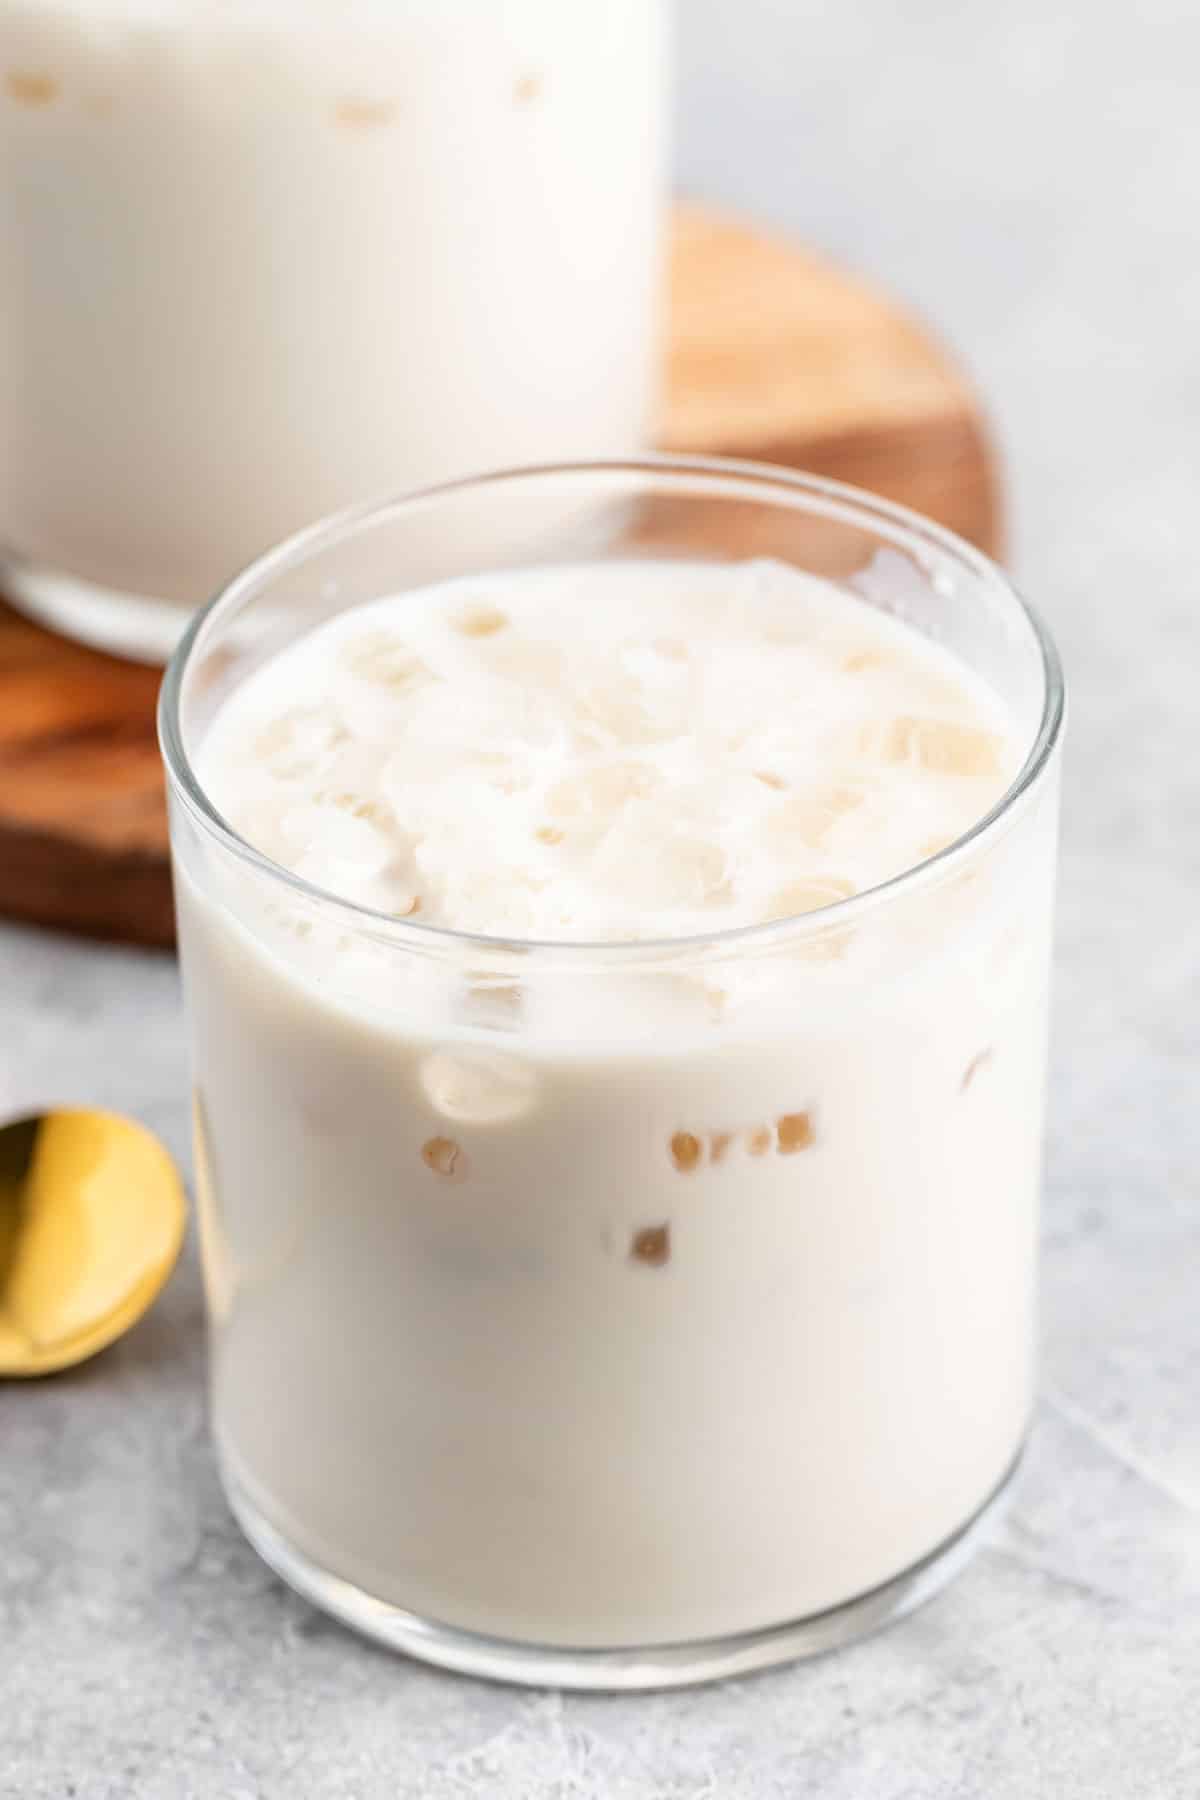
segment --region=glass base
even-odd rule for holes
[[[1020,1450],[999,1485],[974,1515],[937,1549],[880,1587],[819,1614],[724,1638],[631,1649],[550,1648],[478,1635],[423,1618],[377,1598],[318,1566],[269,1523],[224,1460],[220,1472],[229,1504],[247,1539],[269,1567],[302,1597],[365,1636],[389,1648],[455,1672],[510,1683],[575,1690],[624,1691],[668,1689],[738,1676],[843,1647],[905,1616],[936,1594],[964,1567],[1007,1504],[1022,1459]]]
[[[186,604],[120,592],[34,565],[18,557],[0,554],[0,594],[20,611],[56,633],[122,658],[160,666],[166,663],[195,609]]]

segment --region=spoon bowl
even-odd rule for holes
[[[0,1128],[0,1378],[48,1375],[78,1364],[115,1341],[145,1313],[163,1287],[179,1256],[186,1223],[186,1201],[178,1171],[160,1142],[142,1126],[118,1115],[86,1109],[61,1109],[17,1120]]]

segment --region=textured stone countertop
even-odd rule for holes
[[[384,1800],[410,1795],[439,1800],[791,1800],[1194,1800],[1200,1789],[1200,793],[1195,696],[1200,668],[1200,205],[1200,14],[1176,0],[1146,0],[1135,14],[1113,0],[851,0],[685,0],[681,170],[688,187],[797,229],[907,295],[965,351],[989,399],[1011,462],[1016,566],[1059,635],[1073,683],[1045,1226],[1043,1401],[1017,1505],[964,1578],[917,1616],[849,1653],[721,1688],[637,1699],[524,1694],[435,1673],[365,1647],[285,1592],[238,1537],[218,1490],[204,1424],[201,1300],[193,1254],[152,1316],[114,1352],[58,1382],[0,1388],[0,1795],[5,1800]],[[172,962],[0,927],[0,1114],[55,1096],[131,1109],[185,1155],[185,1059]]]

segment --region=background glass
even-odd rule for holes
[[[126,654],[165,657],[192,608],[271,543],[340,507],[475,470],[532,458],[633,454],[654,424],[668,104],[670,0],[468,0],[218,7],[194,0],[166,8],[74,6],[61,0],[0,0],[6,80],[0,84],[0,576],[5,594],[56,628]]]

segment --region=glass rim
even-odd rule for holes
[[[192,617],[165,670],[157,710],[159,744],[172,792],[203,832],[241,862],[312,903],[331,908],[356,930],[388,935],[401,947],[421,952],[462,950],[496,958],[529,956],[575,962],[587,957],[631,963],[695,953],[772,949],[792,936],[818,935],[945,876],[1000,832],[1024,798],[1035,789],[1060,740],[1065,714],[1065,682],[1057,647],[1041,616],[994,560],[955,533],[909,508],[837,480],[745,459],[649,453],[628,459],[588,459],[509,467],[425,486],[386,500],[354,504],[289,536],[240,570]],[[482,933],[406,918],[361,904],[308,881],[256,848],[222,816],[200,780],[184,744],[181,715],[186,679],[194,659],[225,616],[270,581],[364,530],[455,495],[559,478],[584,479],[605,476],[714,483],[757,504],[819,501],[826,517],[909,537],[955,559],[1014,608],[1028,630],[1040,661],[1043,685],[1041,716],[1026,756],[1004,792],[976,822],[936,854],[844,899],[802,914],[697,933],[638,939],[543,939]]]

